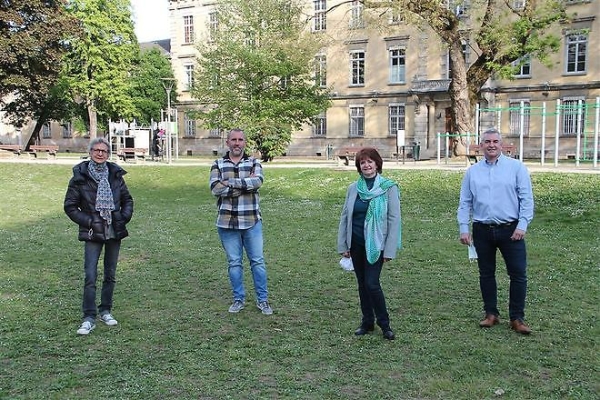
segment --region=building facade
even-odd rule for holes
[[[294,133],[286,154],[290,156],[323,156],[342,147],[367,145],[378,148],[386,158],[397,154],[399,135],[407,146],[419,143],[421,159],[434,157],[451,147],[454,129],[450,117],[451,105],[448,90],[453,75],[447,49],[433,31],[413,27],[391,13],[372,18],[359,1],[335,0],[304,0],[308,28],[314,35],[327,35],[329,45],[315,56],[315,77],[320,85],[330,89],[332,106],[312,124]],[[555,34],[561,39],[559,51],[550,56],[553,67],[549,68],[534,60],[526,60],[512,80],[489,79],[482,89],[474,124],[477,131],[466,139],[472,142],[483,129],[493,126],[500,128],[508,142],[522,148],[524,157],[537,158],[558,152],[562,159],[578,154],[588,158],[593,152],[599,124],[600,74],[600,58],[593,55],[600,49],[599,20],[600,0],[565,0],[568,14],[573,16],[568,23],[557,24]],[[218,24],[214,0],[169,0],[170,57],[179,92],[175,103],[179,154],[209,155],[224,149],[223,132],[206,129],[187,112],[199,106],[190,91],[196,68],[196,43],[209,40],[210,31]],[[59,144],[62,149],[76,151],[87,142],[87,138],[74,132],[71,122],[53,122],[46,124],[40,135],[42,144]],[[7,125],[0,125],[0,142],[13,143],[28,139],[33,123],[19,130]],[[469,27],[470,1],[449,2],[448,7],[460,16],[467,32]],[[462,44],[467,63],[475,59],[478,50],[466,35]],[[512,7],[523,7],[526,0],[513,0]]]
[[[380,149],[385,157],[396,153],[398,131],[404,132],[405,145],[420,144],[422,157],[434,157],[438,152],[438,139],[447,147],[445,139],[454,131],[451,122],[448,90],[452,73],[447,50],[434,32],[410,26],[391,13],[383,18],[386,26],[382,28],[381,15],[377,22],[370,20],[360,1],[326,0],[306,0],[306,11],[312,33],[328,35],[331,45],[315,56],[318,61],[315,74],[320,84],[331,89],[332,106],[318,118],[318,122],[294,133],[287,156],[307,156],[324,155],[327,148],[368,145]],[[490,79],[483,88],[475,123],[479,132],[490,126],[499,127],[507,140],[523,147],[525,157],[539,157],[543,144],[546,154],[559,147],[563,158],[574,152],[578,135],[584,143],[582,149],[591,151],[590,144],[599,122],[596,115],[597,99],[600,95],[600,58],[592,56],[600,47],[600,38],[597,18],[600,14],[600,2],[596,0],[566,1],[568,13],[576,16],[568,23],[558,25],[555,33],[561,37],[561,49],[551,56],[553,67],[549,68],[534,60],[526,60],[513,80]],[[201,122],[187,117],[186,111],[198,106],[189,89],[193,83],[197,42],[207,40],[211,27],[218,23],[213,1],[193,0],[170,0],[171,60],[180,90],[177,107],[179,115],[180,151],[207,154],[223,147],[222,133],[202,128]],[[459,6],[448,5],[459,15],[463,15],[468,26],[469,2],[461,1]],[[466,37],[463,47],[467,63],[475,50]],[[523,6],[525,1],[514,1],[513,7]]]

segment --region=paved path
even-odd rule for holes
[[[436,160],[413,161],[412,159],[404,162],[393,160],[384,160],[384,169],[403,170],[411,170],[415,169],[426,170],[448,170],[461,171],[466,169],[469,165],[463,161],[451,159],[447,163],[442,159],[439,165]],[[262,165],[266,168],[320,168],[350,170],[355,170],[354,165],[346,166],[341,166],[335,161],[305,158],[283,157]],[[600,162],[596,168],[589,162],[581,163],[578,168],[574,164],[560,164],[556,167],[551,163],[547,163],[543,166],[538,162],[526,162],[528,169],[532,172],[579,173],[594,174],[600,174]],[[192,166],[210,168],[213,158],[194,158],[182,157],[177,160],[173,160],[171,164],[164,162],[143,161],[139,162],[129,162],[117,161],[117,163],[128,168],[148,166]],[[7,155],[0,157],[0,163],[8,163],[21,164],[25,163],[40,164],[63,164],[74,165],[83,160],[77,157],[59,157],[47,159],[44,155],[39,158],[33,158],[22,156]]]

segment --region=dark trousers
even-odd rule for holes
[[[377,324],[384,330],[388,328],[390,324],[384,294],[380,284],[380,276],[383,265],[383,258],[381,255],[375,264],[370,264],[367,260],[365,248],[361,246],[355,246],[354,243],[350,251],[355,273],[357,279],[362,319],[361,325],[368,327],[373,326],[376,318]]]
[[[116,279],[116,270],[121,242],[120,240],[109,240],[105,243],[89,242],[85,242],[84,251],[84,279],[83,302],[82,307],[84,320],[94,321],[97,314],[111,313],[113,295]],[[98,262],[104,246],[104,270],[102,287],[101,292],[100,307],[96,310],[96,290],[97,270]]]
[[[504,260],[510,281],[509,294],[509,316],[511,320],[523,319],[527,287],[527,279],[526,268],[527,262],[525,240],[514,240],[510,239],[518,223],[514,223],[496,226],[492,226],[479,223],[473,223],[473,238],[478,257],[479,276],[481,293],[486,314],[492,314],[499,315],[497,304],[496,261],[496,254],[498,248]]]

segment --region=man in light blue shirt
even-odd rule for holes
[[[498,248],[504,260],[510,280],[509,297],[509,315],[511,329],[522,334],[529,334],[532,330],[524,323],[524,313],[527,284],[525,235],[529,224],[533,218],[534,205],[531,181],[528,170],[522,162],[502,154],[502,137],[497,129],[489,129],[482,134],[480,146],[485,157],[466,171],[461,187],[459,204],[457,212],[461,243],[467,245],[474,244],[478,257],[479,277],[484,309],[485,317],[480,323],[481,327],[489,328],[499,323],[499,312],[497,307],[496,254]],[[469,228],[472,221],[472,236]]]

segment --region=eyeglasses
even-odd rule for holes
[[[107,154],[108,152],[108,150],[100,149],[92,149],[92,152],[102,154]]]

